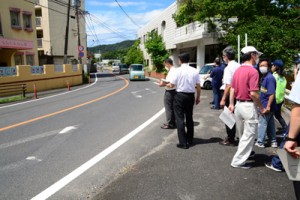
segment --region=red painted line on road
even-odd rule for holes
[[[43,119],[59,114],[72,110],[73,110],[80,107],[96,102],[109,97],[118,93],[125,89],[129,84],[128,80],[122,77],[119,77],[124,80],[125,84],[123,87],[113,92],[103,96],[95,99],[78,105],[68,108],[55,112],[48,114],[35,118],[25,121],[8,126],[1,128],[0,127],[0,132],[14,128],[20,126],[27,124]]]

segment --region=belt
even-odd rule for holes
[[[241,100],[237,99],[238,102],[253,102],[253,100]]]

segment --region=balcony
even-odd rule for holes
[[[42,18],[40,17],[36,17],[36,26],[37,28],[41,28],[41,24]]]
[[[43,48],[43,38],[37,38],[37,46],[39,49]]]
[[[200,39],[205,37],[205,33],[207,33],[207,29],[206,24],[201,24],[198,22],[194,22],[187,25],[180,27],[175,30],[175,43],[180,43],[192,41],[196,39]]]

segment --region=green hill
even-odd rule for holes
[[[127,40],[119,43],[106,45],[100,45],[88,48],[89,51],[95,53],[99,53],[99,49],[101,54],[102,54],[114,52],[122,52],[126,51],[126,53],[133,44],[134,44],[135,40]]]

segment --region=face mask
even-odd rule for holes
[[[260,67],[259,69],[262,74],[266,74],[268,72],[268,68],[266,67]]]

